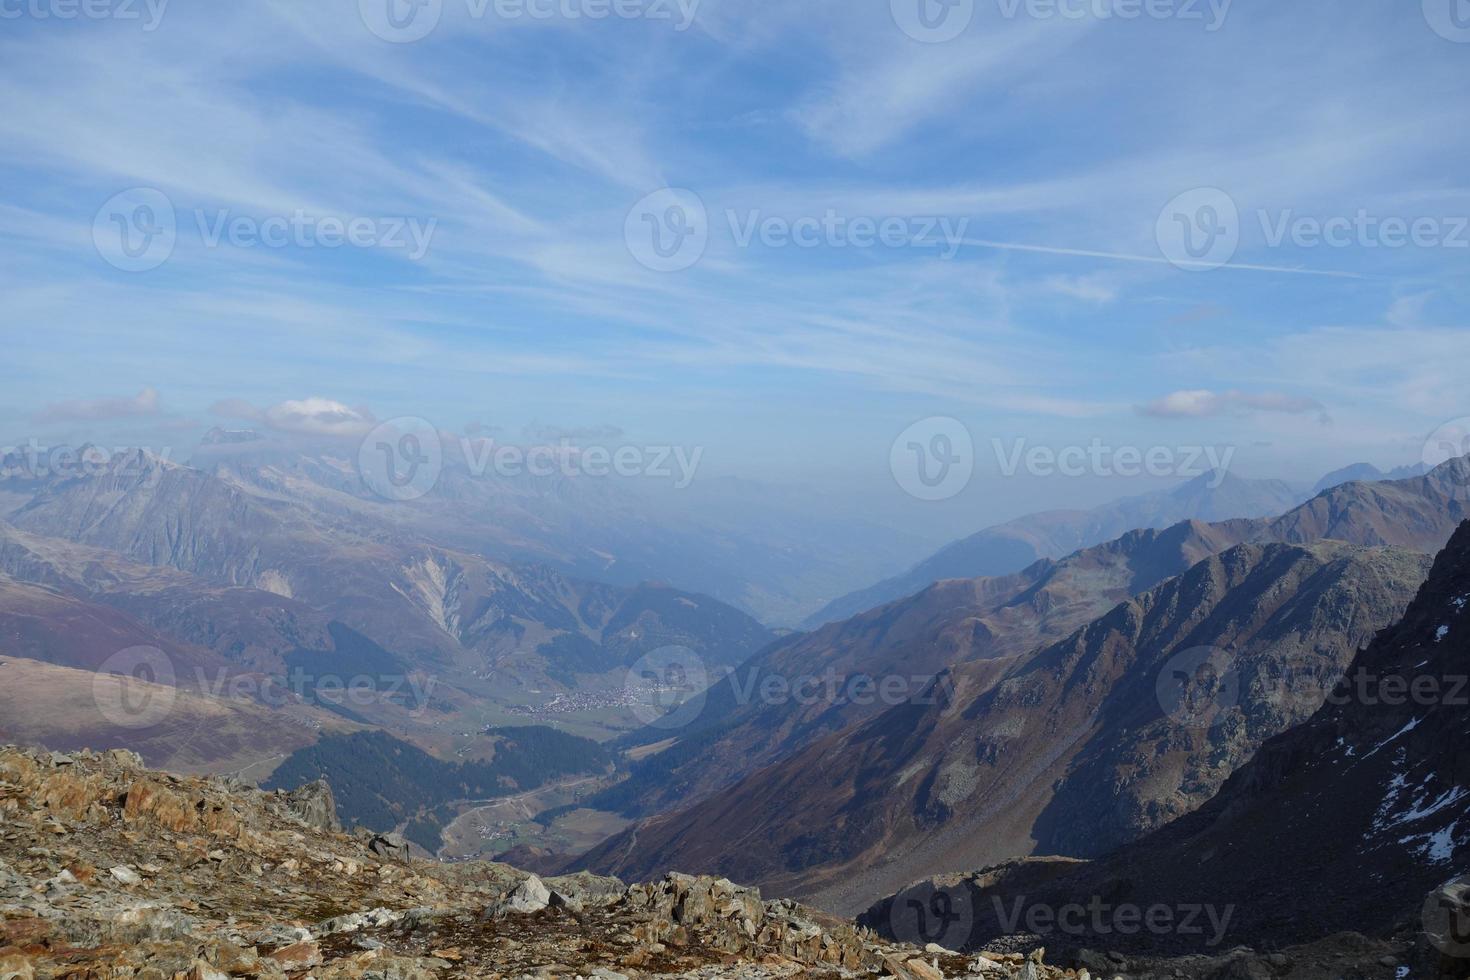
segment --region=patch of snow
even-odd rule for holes
[[[1448,863],[1452,858],[1456,845],[1454,834],[1458,822],[1451,824],[1437,832],[1408,836],[1398,840],[1401,845],[1414,846],[1428,862],[1435,864]]]
[[[1396,817],[1388,826],[1400,825],[1409,822],[1425,818],[1459,802],[1470,795],[1470,791],[1460,787],[1454,787],[1443,793],[1431,803],[1425,804],[1422,796],[1414,801],[1410,810]]]
[[[1370,757],[1403,735],[1413,731],[1423,720],[1416,717],[1408,722],[1397,732],[1392,735],[1387,739],[1380,743],[1364,756],[1365,759]]]
[[[1439,644],[1449,632],[1449,627],[1446,625],[1440,625],[1436,631],[1435,642]]]
[[[1430,837],[1426,854],[1429,860],[1435,863],[1445,863],[1451,860],[1455,847],[1453,834],[1457,824],[1453,823]]]
[[[1378,833],[1394,825],[1394,821],[1390,819],[1390,815],[1398,803],[1400,796],[1408,784],[1404,773],[1399,772],[1392,777],[1385,789],[1385,795],[1375,813],[1370,833]]]

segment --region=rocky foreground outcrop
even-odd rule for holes
[[[1039,951],[964,956],[880,939],[874,933],[787,901],[763,901],[758,892],[721,879],[672,874],[654,883],[628,885],[611,878],[580,874],[544,879],[494,863],[443,864],[410,860],[394,835],[337,833],[330,793],[318,785],[292,793],[267,793],[219,778],[183,777],[149,770],[129,751],[70,754],[0,748],[0,980],[136,978],[206,980],[240,977],[330,980],[428,980],[432,978],[573,977],[634,980],[645,977],[880,977],[923,980],[972,975],[993,979],[1060,980],[1089,974],[1046,966]]]

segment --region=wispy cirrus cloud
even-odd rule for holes
[[[1282,451],[1391,430],[1408,434],[1460,412],[1465,306],[1460,253],[1411,249],[1294,251],[1262,245],[1256,214],[1454,216],[1470,206],[1454,169],[1470,147],[1458,115],[1470,88],[1462,51],[1430,32],[1415,11],[1317,1],[1238,8],[1215,34],[1184,23],[1083,19],[992,18],[993,4],[955,41],[925,46],[902,35],[885,4],[705,0],[691,31],[644,23],[477,20],[446,3],[442,28],[419,44],[388,45],[364,30],[355,0],[271,1],[216,10],[175,5],[155,33],[102,23],[83,31],[21,18],[0,39],[0,157],[13,177],[0,192],[0,263],[7,400],[31,406],[73,396],[76,376],[111,377],[120,392],[157,385],[193,417],[224,391],[249,398],[231,411],[258,427],[313,434],[360,430],[372,414],[495,419],[511,432],[542,418],[598,419],[610,404],[623,427],[681,425],[702,443],[733,432],[762,466],[761,436],[729,411],[840,418],[810,451],[857,452],[919,414],[949,413],[985,426],[1139,429],[1161,415],[1233,432],[1270,423]],[[185,234],[166,267],[126,277],[100,262],[90,239],[97,206],[135,184],[166,191],[187,225],[198,210],[264,217],[295,212],[439,219],[432,247],[421,263],[348,250],[205,248]],[[796,218],[937,216],[970,220],[963,245],[949,262],[917,249],[736,247],[726,211]],[[1193,275],[1172,268],[1153,238],[1161,206],[1177,193],[1205,185],[1226,189],[1240,206],[1244,233],[1234,269]],[[704,259],[682,274],[655,274],[632,259],[623,228],[634,201],[663,185],[693,188],[707,205],[713,233]],[[1329,403],[1339,424],[1329,432],[1312,423]]]

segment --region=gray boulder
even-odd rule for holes
[[[337,815],[334,797],[330,786],[325,779],[319,779],[289,792],[285,798],[285,805],[290,814],[312,828],[330,832],[340,832],[342,828]]]
[[[391,833],[387,834],[374,834],[369,841],[368,847],[371,852],[386,859],[407,862],[411,859],[409,844],[401,834]]]
[[[488,909],[486,914],[493,918],[498,918],[513,914],[528,914],[543,910],[551,904],[552,894],[537,875],[530,875],[500,900]]]

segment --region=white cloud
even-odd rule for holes
[[[43,423],[83,421],[110,421],[119,419],[155,416],[160,413],[159,396],[155,388],[147,387],[132,397],[117,397],[88,400],[67,401],[48,405],[34,416],[35,421]]]
[[[318,397],[310,397],[302,400],[289,400],[265,409],[262,418],[266,425],[278,431],[313,435],[356,436],[367,432],[375,423],[374,417],[366,409],[354,409],[334,400]]]
[[[314,396],[298,400],[287,400],[261,409],[242,399],[227,399],[214,403],[210,409],[211,413],[223,417],[254,422],[281,433],[322,436],[354,437],[362,435],[376,424],[376,419],[370,411],[364,408],[352,408],[337,400]]]
[[[1140,414],[1160,418],[1189,418],[1194,419],[1228,415],[1263,413],[1280,413],[1296,415],[1316,413],[1323,424],[1331,422],[1323,405],[1315,399],[1276,392],[1262,392],[1256,393],[1234,390],[1219,392],[1203,389],[1175,391],[1138,408]]]

